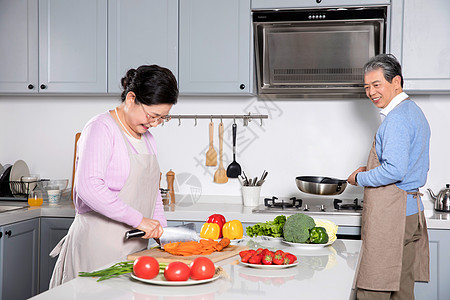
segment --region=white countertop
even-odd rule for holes
[[[243,205],[234,203],[228,204],[213,202],[209,203],[205,202],[184,205],[182,203],[175,205],[166,205],[165,210],[166,218],[170,221],[194,221],[205,222],[208,216],[214,213],[220,213],[224,215],[227,220],[237,219],[242,222],[253,223],[269,221],[274,219],[279,214],[271,213],[252,213],[253,207],[244,207]],[[13,211],[0,213],[0,226],[38,217],[75,217],[74,204],[70,201],[64,201],[57,205],[51,206],[47,203],[39,207],[27,207]],[[427,225],[429,229],[450,229],[450,213],[444,212],[438,212],[432,209],[426,209],[425,214],[427,221]],[[339,226],[360,226],[361,216],[353,216],[337,214],[317,215],[313,217],[330,220]],[[1,205],[27,205],[26,202],[15,202],[1,201]]]
[[[361,241],[349,240],[338,240],[330,246],[313,250],[298,249],[275,242],[264,241],[258,238],[248,240],[247,244],[253,248],[261,246],[265,248],[282,249],[297,255],[299,262],[298,266],[279,270],[265,270],[246,267],[237,264],[239,255],[217,263],[217,265],[223,266],[230,278],[220,278],[213,282],[190,286],[159,286],[140,282],[133,279],[128,275],[99,282],[92,278],[77,278],[69,282],[31,298],[36,300],[43,299],[51,300],[62,299],[104,300],[119,299],[123,300],[150,299],[256,299],[274,299],[291,298],[295,295],[301,295],[301,299],[349,299],[352,294],[352,288],[359,256]]]

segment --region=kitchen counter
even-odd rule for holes
[[[229,204],[201,202],[190,205],[169,205],[165,206],[165,210],[166,218],[170,221],[190,221],[205,222],[208,216],[213,213],[219,212],[225,216],[227,220],[237,219],[242,222],[251,223],[264,222],[272,219],[278,214],[272,213],[252,213],[253,207],[244,207],[243,205],[234,203]],[[74,205],[70,200],[66,200],[57,205],[50,205],[46,203],[39,207],[26,207],[21,209],[0,213],[0,226],[39,217],[75,217]],[[442,212],[438,212],[433,209],[425,209],[425,215],[427,219],[427,224],[429,229],[450,229],[450,213]],[[355,216],[335,214],[328,214],[326,215],[315,215],[315,216],[332,221],[339,226],[353,226],[360,227],[361,216]],[[26,202],[16,202],[0,201],[0,205],[27,205]]]
[[[253,248],[261,246],[266,248],[281,249],[294,253],[298,257],[299,265],[290,268],[275,270],[257,269],[243,266],[238,263],[239,255],[216,263],[224,268],[230,278],[222,277],[213,282],[190,286],[159,286],[140,282],[131,278],[127,275],[99,282],[92,278],[77,278],[60,286],[31,298],[36,300],[71,299],[95,300],[110,299],[216,299],[269,299],[290,298],[295,295],[299,296],[303,299],[353,299],[352,288],[359,256],[361,241],[349,240],[338,240],[330,246],[313,250],[305,250],[283,245],[279,242],[256,239],[246,239],[247,244]]]

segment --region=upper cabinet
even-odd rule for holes
[[[447,0],[425,1],[417,0],[392,0],[391,23],[391,52],[401,61],[404,80],[404,90],[412,92],[450,92],[450,18],[447,16],[450,11],[450,2]]]
[[[16,0],[16,1],[0,1],[0,37],[7,47],[1,47],[0,54],[0,61],[3,69],[0,75],[0,93],[106,93],[107,87],[106,63],[107,45],[106,35],[107,31],[107,0],[68,0],[64,1],[54,0]]]
[[[134,0],[131,4],[129,0],[110,0],[108,3],[108,93],[121,93],[121,79],[129,68],[136,68],[141,65],[148,64],[156,64],[170,69],[177,78],[178,72],[178,0],[168,0],[164,1],[156,0]]]
[[[38,4],[37,0],[17,0],[13,1],[0,1],[0,39],[2,42],[0,49],[0,63],[1,67],[0,76],[0,92],[5,93],[35,93],[38,88]]]
[[[180,94],[251,94],[253,86],[253,71],[250,0],[180,0],[179,5],[179,86]]]

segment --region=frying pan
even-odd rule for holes
[[[299,190],[305,193],[319,195],[338,195],[342,193],[345,189],[347,185],[347,181],[328,177],[314,176],[297,176],[296,179],[296,184]]]

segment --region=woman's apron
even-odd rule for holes
[[[117,222],[94,211],[82,214],[76,214],[74,221],[67,234],[49,255],[53,257],[59,254],[50,283],[50,288],[54,287],[77,277],[80,271],[89,272],[121,259],[125,259],[128,254],[145,249],[149,240],[143,239],[124,240],[125,232],[134,228],[123,223]],[[160,171],[155,152],[147,139],[145,139],[151,154],[136,154],[132,152],[129,142],[120,129],[127,146],[130,163],[130,173],[118,196],[122,201],[140,212],[147,218],[152,218],[159,189],[159,181]]]
[[[427,229],[423,214],[420,210],[420,192],[409,193],[399,188],[393,183],[385,186],[364,188],[364,203],[362,215],[362,242],[361,257],[357,279],[357,288],[382,291],[398,291],[400,286],[406,217],[406,210],[407,194],[414,194],[417,201],[419,213],[419,226],[421,230],[421,238],[415,242],[416,255],[415,259],[414,272],[415,281],[429,281],[429,250]],[[369,156],[367,166],[367,171],[381,166],[376,151],[374,140]]]

